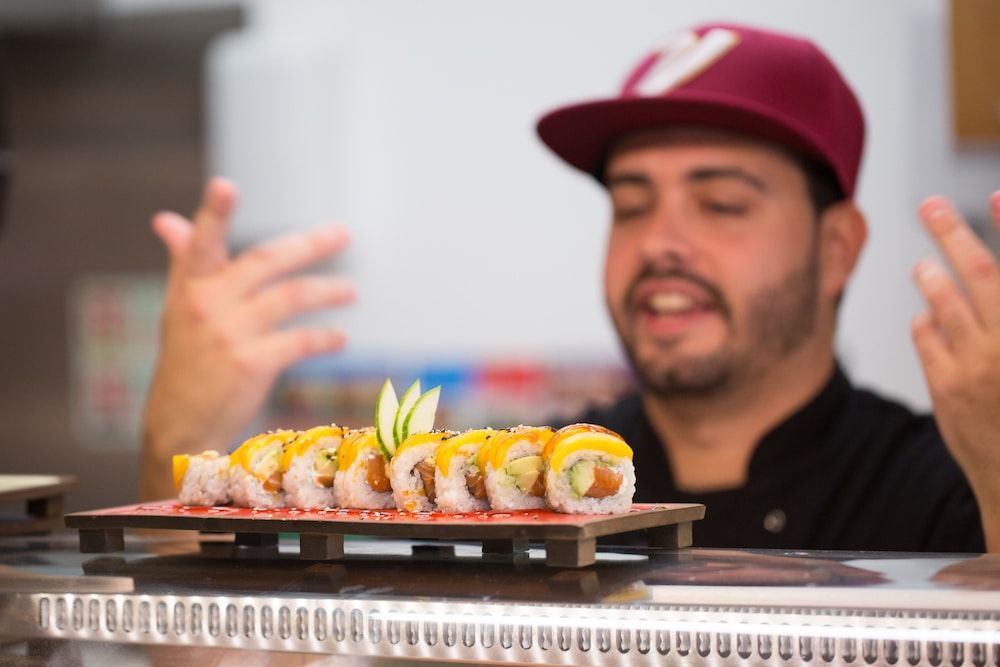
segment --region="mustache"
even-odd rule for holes
[[[636,294],[640,286],[645,280],[654,279],[671,279],[687,281],[699,287],[708,295],[711,305],[719,310],[726,319],[730,319],[731,309],[721,290],[714,284],[702,276],[681,267],[674,267],[667,269],[653,267],[646,265],[631,283],[626,294],[626,304],[631,308],[637,308]]]

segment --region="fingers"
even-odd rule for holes
[[[930,386],[935,387],[939,379],[951,373],[953,365],[953,359],[947,343],[935,325],[931,317],[926,313],[921,313],[913,319],[911,326],[912,337]]]
[[[338,329],[299,328],[276,332],[253,343],[250,352],[254,358],[269,366],[276,374],[297,362],[307,357],[339,351],[346,345],[346,335]]]
[[[914,270],[914,278],[930,308],[930,318],[953,349],[959,349],[976,336],[979,326],[976,317],[962,292],[940,264],[932,258],[925,258],[918,263]]]
[[[938,196],[927,199],[920,205],[920,214],[928,230],[946,257],[969,294],[973,313],[978,321],[990,328],[1000,328],[1000,265],[989,249],[946,199]],[[995,194],[991,201],[991,211],[1000,211],[1000,198]]]
[[[282,322],[294,316],[332,306],[347,304],[354,300],[355,292],[352,282],[339,278],[315,277],[303,277],[286,280],[264,289],[250,300],[241,319],[247,321],[245,325],[249,330],[262,331],[269,331]]]
[[[194,230],[190,222],[176,213],[166,211],[158,213],[152,218],[151,225],[154,232],[161,240],[167,248],[171,261],[175,263],[181,261],[188,248]]]
[[[193,216],[194,230],[190,251],[186,259],[186,270],[192,275],[204,275],[216,271],[225,266],[228,259],[227,240],[231,216],[235,206],[236,194],[235,186],[226,179],[215,177],[206,184],[200,206]]]
[[[340,226],[330,226],[303,233],[291,234],[268,241],[249,250],[238,257],[231,266],[232,277],[231,286],[238,296],[247,294],[263,286],[284,274],[313,264],[338,252],[348,244],[349,238],[347,230]]]

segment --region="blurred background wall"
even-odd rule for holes
[[[907,327],[921,303],[909,277],[911,264],[931,250],[913,214],[918,201],[935,191],[950,195],[988,231],[985,197],[1000,184],[1000,152],[995,138],[955,130],[951,6],[942,0],[846,0],[838,3],[716,0],[682,4],[635,0],[464,2],[460,0],[262,0],[195,2],[140,0],[14,0],[0,4],[0,82],[15,173],[0,239],[0,472],[67,472],[80,476],[82,489],[69,499],[71,508],[130,502],[135,491],[139,412],[153,359],[165,256],[148,229],[149,216],[162,207],[191,212],[205,176],[218,172],[237,180],[243,194],[232,241],[237,249],[278,232],[340,218],[355,236],[351,251],[325,268],[351,275],[360,290],[357,306],[325,315],[349,329],[350,351],[294,368],[277,388],[271,406],[254,427],[364,420],[381,376],[444,383],[447,425],[531,420],[593,400],[608,400],[629,383],[600,296],[600,269],[608,206],[599,187],[550,156],[533,133],[535,118],[555,105],[610,94],[637,57],[673,30],[706,20],[731,19],[806,34],[826,49],[854,85],[867,112],[869,135],[858,200],[870,216],[871,238],[842,312],[840,355],[856,380],[922,408],[929,404]],[[966,11],[989,10],[990,0],[953,0]]]

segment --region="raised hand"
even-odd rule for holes
[[[170,480],[170,459],[173,454],[215,449],[225,451],[260,409],[279,373],[304,357],[338,351],[345,343],[344,333],[336,328],[305,327],[279,328],[284,321],[303,313],[350,302],[355,294],[352,285],[342,277],[288,276],[293,272],[316,263],[342,250],[349,241],[345,228],[333,226],[271,239],[231,259],[227,247],[227,235],[236,198],[235,186],[219,177],[207,183],[201,204],[190,221],[173,212],[158,213],[152,220],[153,229],[167,247],[170,263],[166,298],[161,327],[160,352],[145,411],[141,495],[145,499],[173,496]]]
[[[939,428],[951,452],[969,480],[980,506],[988,550],[1000,551],[1000,263],[944,197],[932,197],[921,203],[920,214],[926,228],[954,270],[955,279],[934,259],[924,259],[914,268],[914,277],[928,304],[928,310],[915,318],[912,325],[913,336],[929,387]],[[1000,191],[990,197],[990,212],[994,223],[1000,229]]]

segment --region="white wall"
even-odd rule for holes
[[[957,145],[950,131],[953,119],[950,105],[951,93],[948,69],[950,65],[949,47],[948,3],[938,0],[914,0],[914,6],[908,17],[909,44],[908,49],[910,100],[915,124],[913,138],[915,157],[912,171],[915,202],[928,192],[939,192],[952,198],[967,213],[985,223],[987,214],[986,201],[990,193],[1000,188],[1000,145]],[[993,242],[997,241],[995,230],[982,229]]]
[[[616,355],[617,346],[600,298],[600,263],[608,209],[601,191],[588,179],[561,165],[534,136],[533,122],[543,112],[559,104],[612,93],[636,58],[669,32],[707,19],[734,19],[809,35],[827,50],[855,87],[867,112],[870,133],[858,197],[871,222],[870,242],[844,308],[840,346],[856,379],[923,406],[927,400],[907,325],[921,303],[909,279],[910,267],[928,249],[912,210],[940,182],[946,191],[964,181],[936,108],[944,108],[944,15],[937,2],[848,0],[832,3],[773,0],[751,3],[718,0],[698,2],[572,0],[469,2],[464,0],[380,1],[259,0],[250,3],[250,28],[220,41],[209,56],[211,170],[237,178],[245,193],[236,232],[241,243],[333,216],[347,221],[357,239],[350,254],[335,264],[359,283],[359,305],[331,316],[349,328],[356,348],[396,353],[511,353]],[[963,198],[985,197],[985,184],[996,175],[996,155],[969,169],[980,176]]]

